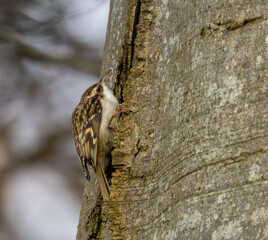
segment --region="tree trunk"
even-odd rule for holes
[[[85,188],[78,231],[77,239],[164,239],[268,239],[268,153],[268,72],[267,68],[268,32],[267,16],[268,10],[268,2],[263,0],[249,1],[236,0],[205,1],[159,0],[112,0],[106,41],[103,71],[111,67],[114,69],[113,86],[119,100],[127,110],[122,115],[114,136],[114,149],[112,153],[112,163],[115,169],[111,178],[111,197],[107,204],[96,198],[97,186],[93,180]]]

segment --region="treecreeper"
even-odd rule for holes
[[[98,179],[102,196],[104,200],[108,200],[110,195],[110,189],[105,172],[105,171],[109,165],[109,154],[112,148],[112,133],[118,118],[118,108],[119,104],[111,89],[104,83],[111,75],[111,70],[110,70],[104,74],[104,75],[99,82],[85,90],[78,105],[73,112],[72,117],[72,130],[75,142],[76,149],[86,178],[90,181],[90,175],[88,169],[88,165],[92,166]]]

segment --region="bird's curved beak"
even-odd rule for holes
[[[110,78],[110,77],[112,74],[112,69],[110,68],[109,70],[105,72],[103,76],[100,80],[101,83],[105,81]]]

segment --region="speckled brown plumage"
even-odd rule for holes
[[[105,84],[102,80],[90,87],[84,92],[78,105],[75,109],[72,115],[72,128],[76,149],[85,175],[88,180],[90,180],[90,175],[88,169],[88,164],[92,166],[96,173],[98,178],[103,198],[108,199],[110,192],[108,183],[105,174],[105,170],[108,164],[106,157],[107,153],[111,150],[111,141],[109,123],[110,125],[110,119],[116,110],[118,103],[112,92]]]

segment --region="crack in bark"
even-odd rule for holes
[[[133,62],[135,47],[135,42],[137,34],[137,25],[139,24],[139,20],[141,11],[141,2],[142,1],[138,0],[136,6],[134,18],[133,28],[132,31],[131,48],[131,53],[130,70],[132,67]]]
[[[134,158],[138,155],[141,150],[140,143],[140,138],[139,138],[136,144],[137,151],[135,152],[134,157]]]
[[[246,183],[242,185],[233,187],[232,188],[228,188],[212,191],[207,192],[203,193],[195,194],[188,194],[188,195],[181,198],[177,201],[175,202],[177,203],[181,202],[194,198],[204,198],[210,196],[218,196],[221,194],[227,193],[231,193],[237,191],[241,191],[245,189],[251,190],[251,188],[254,189],[255,187],[256,186],[263,185],[265,186],[268,182],[267,180],[263,181],[259,180],[260,181]],[[162,211],[162,213],[156,216],[155,215],[154,221],[160,217],[163,213],[164,212],[171,208],[169,206]],[[153,199],[154,200],[156,197],[153,198]]]
[[[249,19],[244,19],[241,21],[231,22],[224,25],[226,25],[226,29],[230,31],[232,31],[245,26],[250,23],[256,22],[258,20],[262,19],[262,16],[258,16],[260,17],[256,17]]]
[[[266,153],[268,149],[266,148],[261,148],[255,151],[249,152],[248,151],[240,153],[239,155],[231,157],[228,157],[212,163],[199,166],[199,168],[206,168],[204,167],[220,164],[222,164],[222,166],[225,166],[225,161],[226,163],[227,161],[226,166],[231,164],[234,163],[241,161],[242,160],[238,160],[242,157],[249,156],[258,153]],[[226,144],[220,147],[221,148],[226,148],[231,146],[240,144],[248,142],[252,140],[255,140],[263,138],[268,137],[268,135],[264,134],[266,135],[261,135],[256,137],[250,138],[230,144]],[[181,160],[174,165],[173,164],[173,168],[175,168],[179,165],[193,157],[196,156],[196,153],[194,153],[190,155]],[[176,153],[174,153],[174,155],[165,154],[162,158],[166,159],[179,155]],[[199,152],[204,154],[207,153],[214,151],[212,150],[206,150],[202,152]],[[160,174],[162,175],[169,171],[169,169],[167,169]],[[183,148],[176,152],[180,152],[184,150],[186,148]],[[160,166],[159,169],[161,169],[164,167]],[[186,173],[184,176],[189,174]],[[192,173],[191,171],[190,175]],[[200,169],[195,169],[198,170]]]
[[[118,72],[115,85],[114,92],[118,93],[117,94],[117,97],[120,103],[124,103],[123,90],[123,86],[125,82],[126,82],[128,77],[128,73],[132,67],[133,66],[133,62],[135,49],[135,42],[137,34],[137,26],[139,23],[140,16],[141,12],[141,0],[137,0],[134,4],[130,4],[129,8],[129,12],[133,11],[134,8],[134,15],[132,14],[130,18],[128,20],[126,28],[128,29],[125,34],[125,41],[123,45],[122,46],[122,53],[121,60],[118,66],[117,71]]]
[[[208,26],[201,28],[200,33],[200,35],[203,39],[205,36],[209,36],[219,31],[233,31],[243,27],[249,24],[251,24],[264,19],[263,16],[257,16],[259,17],[255,17],[246,19],[238,19],[237,21],[233,20],[228,21],[224,22],[216,23],[212,23],[208,24]]]

